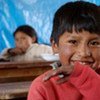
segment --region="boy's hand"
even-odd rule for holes
[[[100,76],[100,63],[98,67],[96,70],[96,71]]]
[[[43,80],[44,81],[46,81],[52,77],[59,75],[60,79],[57,80],[57,83],[60,83],[58,84],[66,82],[68,80],[69,76],[73,70],[74,67],[72,65],[68,65],[66,66],[62,67],[64,66],[62,66],[54,70],[52,70],[48,73],[46,74]]]
[[[20,48],[12,48],[8,50],[8,53],[13,56],[18,55],[24,54],[25,52]]]

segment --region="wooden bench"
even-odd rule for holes
[[[25,82],[20,82],[6,83],[1,83],[0,86],[0,100],[4,100],[13,99],[18,99],[19,97],[19,100],[21,100],[21,98],[27,98],[28,91],[31,83],[31,81],[25,81],[27,82],[23,81]]]
[[[50,64],[54,62],[37,61],[33,62],[1,62],[0,65],[0,100],[5,100],[17,98],[26,97],[29,89],[29,87],[33,79],[47,71],[47,70],[52,69],[52,68]]]

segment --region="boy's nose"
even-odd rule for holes
[[[84,46],[80,46],[82,47],[79,47],[77,51],[77,55],[81,57],[90,57],[91,56],[91,52],[89,48],[90,47]]]

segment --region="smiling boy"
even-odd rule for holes
[[[67,3],[58,9],[56,13],[55,14],[53,22],[53,28],[51,37],[52,43],[52,47],[55,53],[58,53],[59,55],[61,66],[56,70],[51,70],[48,72],[40,76],[35,80],[33,82],[30,88],[30,90],[28,96],[28,100],[100,100],[100,76],[97,72],[100,68],[100,17],[100,12],[99,7],[92,3],[87,2],[83,1],[77,1],[75,2],[71,2]],[[63,74],[63,77],[59,77],[59,74]],[[44,77],[44,82],[43,80]],[[56,84],[59,83],[61,84]]]

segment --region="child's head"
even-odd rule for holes
[[[55,14],[53,22],[53,28],[51,38],[52,42],[52,46],[54,50],[54,52],[59,53],[60,59],[61,62],[63,66],[65,66],[69,64],[73,64],[77,61],[78,61],[83,64],[89,65],[94,68],[97,66],[99,66],[100,60],[100,12],[99,7],[92,3],[87,2],[83,1],[77,1],[75,2],[71,2],[67,3],[58,9],[56,13]]]
[[[28,25],[24,25],[20,26],[15,30],[14,35],[16,47],[21,48],[27,50],[29,46],[33,43],[37,43],[37,34],[35,30],[35,29]]]

